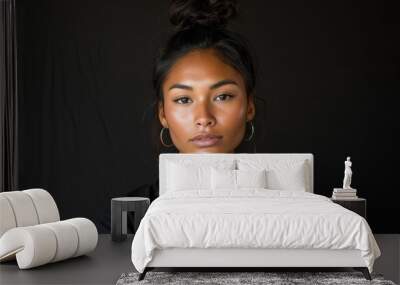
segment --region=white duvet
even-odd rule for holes
[[[306,192],[258,189],[241,189],[240,191],[211,193],[194,191],[174,192],[166,193],[153,201],[141,222],[135,235],[132,244],[131,258],[136,269],[141,273],[152,258],[154,249],[161,249],[173,247],[184,248],[192,247],[199,248],[304,248],[331,249],[359,249],[367,267],[371,273],[374,261],[380,254],[380,250],[365,219],[333,202],[327,197]]]

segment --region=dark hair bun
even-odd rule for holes
[[[196,25],[208,26],[209,27],[225,27],[230,19],[233,19],[237,14],[237,0],[172,0],[169,11],[170,15],[170,22],[179,29],[185,29],[190,28]]]

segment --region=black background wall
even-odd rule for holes
[[[149,142],[150,119],[146,111],[154,98],[151,87],[151,69],[155,52],[165,41],[170,30],[167,11],[168,1],[93,0],[82,1],[17,0],[19,57],[20,189],[42,187],[51,192],[57,202],[63,219],[79,216],[88,217],[97,223],[104,211],[108,209],[111,197],[120,196],[142,184],[151,183],[157,176],[157,164],[152,157]],[[399,213],[398,167],[399,162],[397,133],[399,129],[399,122],[397,99],[400,93],[399,59],[400,47],[398,41],[400,22],[397,11],[390,2],[380,1],[240,1],[240,17],[230,27],[246,36],[252,45],[259,72],[256,95],[266,99],[266,108],[259,105],[257,112],[265,117],[265,125],[256,127],[259,142],[256,151],[272,153],[313,153],[315,157],[315,193],[330,196],[333,187],[340,187],[342,182],[345,156],[351,155],[353,163],[353,187],[357,188],[360,196],[368,199],[368,220],[374,233],[400,233],[399,223],[395,218]]]

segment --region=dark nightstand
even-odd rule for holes
[[[366,199],[362,198],[352,199],[353,200],[347,199],[349,200],[339,199],[335,199],[331,198],[332,201],[358,214],[364,218],[366,219],[367,218],[366,211]]]
[[[133,212],[134,216],[134,231],[136,232],[141,220],[145,214],[150,204],[150,199],[143,197],[120,197],[118,198],[112,198],[111,203],[111,233],[112,241],[124,241],[127,237],[127,212]]]

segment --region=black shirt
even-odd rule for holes
[[[128,197],[146,197],[150,199],[150,203],[159,196],[159,180],[158,178],[150,184],[144,184],[134,189],[123,195],[123,196]],[[99,233],[111,233],[111,210],[109,205],[104,212],[100,220],[96,225]],[[133,233],[134,223],[134,217],[133,213],[129,212],[127,214],[127,229],[128,233]]]

